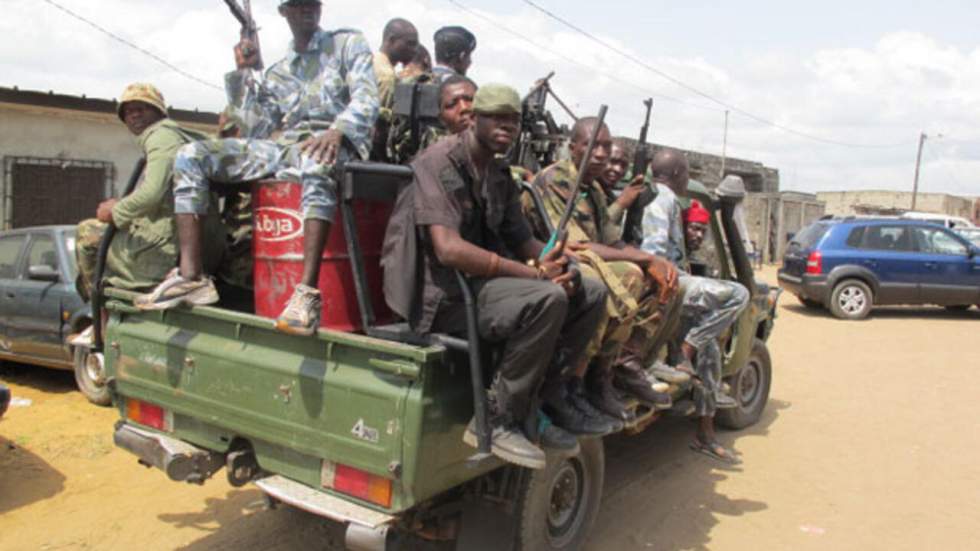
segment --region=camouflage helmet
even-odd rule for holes
[[[129,102],[138,101],[150,105],[158,110],[162,115],[167,116],[167,111],[166,104],[162,93],[153,85],[146,83],[134,83],[127,86],[122,95],[117,105],[117,114],[122,121],[123,119],[123,106]]]

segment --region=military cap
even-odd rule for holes
[[[134,83],[127,86],[123,93],[117,106],[117,114],[122,121],[123,119],[123,105],[128,102],[139,101],[150,105],[157,109],[162,114],[166,117],[167,113],[166,103],[162,94],[154,85],[146,83]]]
[[[322,2],[319,0],[280,0],[280,6],[290,5],[311,4],[315,4],[320,5]]]
[[[517,92],[512,87],[502,84],[496,84],[492,83],[481,86],[474,97],[473,109],[475,113],[487,115],[508,114],[520,114],[522,110],[521,100]]]

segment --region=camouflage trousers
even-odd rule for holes
[[[701,383],[693,392],[697,416],[713,416],[716,410],[716,395],[721,390],[723,358],[719,342],[724,332],[734,324],[737,318],[747,305],[750,297],[746,288],[737,282],[681,274],[679,282],[684,333],[684,341],[697,350],[695,370]]]
[[[642,269],[634,263],[621,261],[607,262],[587,259],[580,266],[583,276],[594,278],[604,282],[608,288],[607,301],[607,316],[587,346],[586,357],[594,360],[601,369],[611,368],[628,342],[639,342],[643,345],[636,351],[646,363],[659,322],[654,316],[657,310],[657,302],[650,292],[651,288]]]
[[[225,138],[190,143],[179,149],[174,164],[174,190],[175,212],[179,214],[202,214],[208,213],[210,182],[229,184],[249,182],[271,177],[281,180],[302,183],[301,206],[304,218],[333,221],[337,204],[337,183],[332,175],[333,165],[318,163],[301,153],[301,142],[284,144],[272,140]],[[352,156],[346,147],[341,147],[337,162],[344,162]]]
[[[155,242],[142,235],[136,235],[126,230],[118,230],[108,251],[104,276],[107,286],[133,290],[149,289],[157,285],[177,263],[177,247],[175,239]],[[79,223],[77,228],[75,253],[78,272],[76,287],[79,293],[85,300],[89,300],[94,283],[96,264],[99,246],[108,225],[95,219],[86,219]]]

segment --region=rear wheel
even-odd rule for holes
[[[77,345],[74,349],[74,370],[76,382],[79,389],[86,398],[95,405],[106,406],[111,405],[111,396],[105,382],[105,374],[103,357],[99,354],[92,354],[89,348]]]
[[[873,303],[873,295],[871,289],[864,282],[854,279],[847,279],[836,285],[831,296],[830,309],[833,315],[841,319],[854,320],[864,319],[870,313]]]
[[[734,375],[726,379],[732,390],[732,396],[739,405],[734,408],[717,410],[715,418],[718,424],[728,429],[737,430],[751,426],[758,421],[767,403],[770,391],[772,374],[771,359],[765,342],[759,339],[754,339],[752,351],[744,366]]]
[[[603,487],[604,473],[604,451],[602,438],[580,439],[581,452],[576,456],[568,458],[555,458],[550,455],[545,469],[532,471],[520,491],[518,505],[518,523],[515,548],[519,551],[560,550],[578,549],[583,545],[598,512]]]

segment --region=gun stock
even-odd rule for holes
[[[542,250],[541,259],[548,253],[560,242],[565,242],[563,237],[566,233],[566,229],[578,199],[583,181],[585,172],[595,147],[598,134],[603,126],[608,106],[602,105],[597,116],[598,120],[592,130],[586,151],[579,165],[575,182],[570,192],[560,221],[551,235],[548,242]]]

